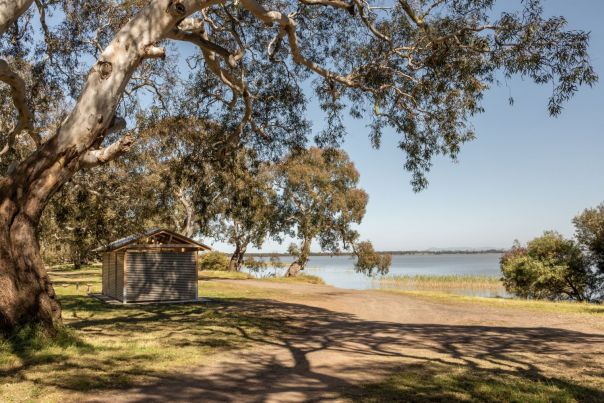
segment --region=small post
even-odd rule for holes
[[[79,282],[76,282],[76,291],[80,290],[79,289]]]
[[[87,284],[87,294],[91,293],[90,292],[90,289],[91,285],[89,284]]]

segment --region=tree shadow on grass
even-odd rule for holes
[[[531,328],[463,325],[409,324],[362,320],[353,315],[305,305],[258,299],[232,299],[203,304],[125,306],[113,307],[85,297],[65,297],[62,301],[67,312],[78,312],[69,319],[69,325],[85,338],[99,341],[83,360],[61,357],[42,366],[48,371],[37,383],[63,389],[83,391],[121,387],[120,396],[128,401],[202,400],[213,401],[320,400],[345,396],[364,401],[554,400],[604,401],[604,392],[588,385],[576,383],[544,372],[543,367],[555,367],[559,375],[582,366],[596,375],[602,371],[604,336],[554,328],[535,327]],[[257,349],[241,351],[238,361],[169,370],[171,365],[159,370],[153,364],[166,359],[161,350],[196,354],[202,364],[204,356],[243,348],[250,345],[261,346]],[[386,376],[394,372],[394,376],[383,382],[363,387],[359,382],[367,375]],[[17,376],[33,369],[28,365],[4,375]],[[160,340],[158,349],[147,350],[144,346],[150,340]],[[142,386],[128,387],[134,381]]]

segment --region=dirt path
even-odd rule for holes
[[[604,330],[575,315],[546,313],[463,303],[448,304],[410,296],[371,291],[342,290],[327,286],[275,283],[249,280],[244,285],[279,291],[275,300],[242,300],[242,308],[261,310],[279,318],[288,317],[288,328],[274,337],[249,336],[258,343],[255,348],[218,357],[214,363],[196,368],[184,368],[153,383],[101,395],[90,401],[138,402],[159,401],[219,401],[248,402],[324,401],[341,400],[341,396],[357,392],[361,384],[378,380],[395,370],[416,363],[454,364],[476,368],[493,368],[502,373],[520,373],[535,377],[604,376]],[[224,280],[232,285],[242,282]]]

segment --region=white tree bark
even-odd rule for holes
[[[0,0],[0,35],[6,32],[11,24],[12,24],[31,6],[34,1],[32,0]]]

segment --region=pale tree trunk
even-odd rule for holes
[[[299,256],[289,267],[286,273],[286,277],[294,277],[298,275],[300,271],[303,271],[308,260],[312,239],[311,237],[306,237],[303,241]]]
[[[37,235],[37,229],[40,217],[50,198],[78,170],[104,163],[123,153],[133,141],[127,136],[108,147],[98,148],[109,130],[123,128],[123,121],[114,117],[115,109],[133,72],[145,58],[162,56],[164,52],[153,45],[159,41],[185,16],[216,3],[212,1],[183,0],[176,2],[169,0],[154,0],[135,17],[120,29],[91,70],[78,100],[72,111],[62,123],[57,132],[26,159],[12,169],[8,175],[0,178],[0,331],[9,332],[21,325],[31,323],[41,323],[49,329],[60,320],[60,307],[41,258]],[[4,28],[26,10],[32,2],[0,0],[0,29]],[[13,91],[21,90],[13,86]]]
[[[245,253],[247,248],[247,244],[243,244],[237,243],[234,253],[233,253],[229,262],[229,271],[240,271],[243,264],[244,258]]]
[[[10,25],[14,24],[17,20],[32,4],[35,0],[0,0],[0,33],[3,33],[7,31]]]
[[[194,204],[190,197],[184,190],[180,190],[177,195],[184,209],[185,215],[184,222],[180,228],[180,232],[187,237],[192,238],[199,233],[199,227],[197,224]]]

